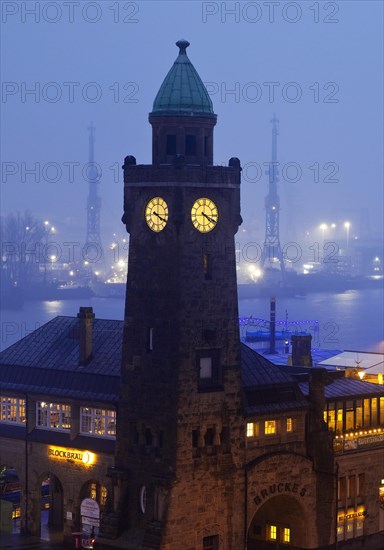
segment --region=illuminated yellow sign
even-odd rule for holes
[[[61,459],[78,463],[81,463],[88,466],[93,464],[95,461],[95,454],[91,452],[82,450],[70,449],[59,447],[48,447],[48,457],[56,459]]]
[[[347,514],[343,513],[339,514],[338,517],[338,521],[341,522],[348,520],[359,518],[366,516],[366,511],[364,507],[359,507],[357,511],[351,510]]]

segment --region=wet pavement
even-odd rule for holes
[[[52,549],[58,550],[71,548],[71,546],[66,546],[62,543],[58,542],[52,542],[40,539],[36,537],[26,535],[16,534],[7,534],[0,532],[0,550],[12,549],[13,550],[47,550]]]

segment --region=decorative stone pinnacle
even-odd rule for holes
[[[177,41],[176,44],[179,48],[179,55],[184,54],[186,54],[186,49],[190,44],[187,40],[183,39],[181,39]]]

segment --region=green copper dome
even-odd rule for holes
[[[175,116],[179,115],[192,116],[190,115],[216,117],[213,111],[213,104],[203,83],[196,70],[190,61],[186,53],[186,49],[189,45],[189,42],[185,40],[179,40],[176,44],[179,48],[179,54],[172,67],[165,78],[154,101],[152,115],[171,115]]]

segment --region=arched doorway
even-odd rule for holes
[[[104,511],[107,501],[107,497],[108,495],[106,486],[105,486],[94,480],[90,480],[83,485],[80,492],[80,502],[86,498],[90,498],[96,501],[99,505],[100,511]]]
[[[41,539],[53,542],[61,542],[63,535],[63,489],[60,481],[55,474],[49,472],[40,477],[40,485],[39,489],[40,501],[40,535]]]
[[[0,532],[16,533],[20,533],[21,507],[21,483],[17,472],[13,467],[6,465],[0,465]]]
[[[293,497],[288,495],[280,495],[271,498],[264,503],[255,514],[248,530],[247,545],[247,550],[266,550],[275,549],[279,547],[294,549],[306,548],[306,539],[305,516],[303,508],[299,502]]]

